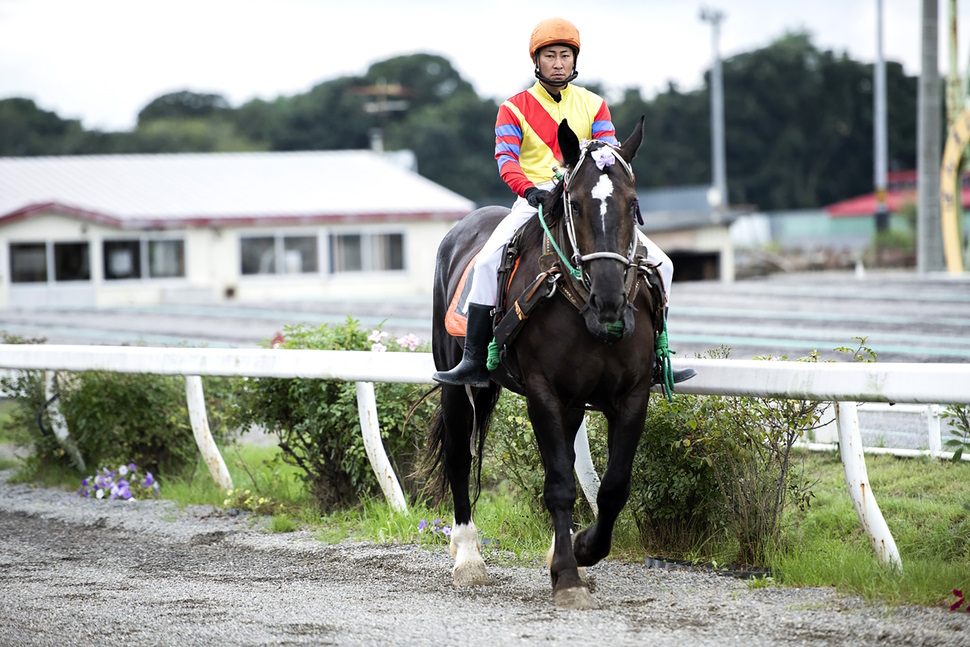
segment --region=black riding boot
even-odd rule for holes
[[[492,306],[471,303],[468,308],[465,343],[462,360],[456,367],[449,371],[438,371],[433,376],[434,381],[455,385],[470,385],[474,387],[483,388],[489,386],[490,379],[486,364],[488,346],[493,337],[491,310]]]
[[[686,368],[682,369],[676,369],[672,370],[673,383],[680,383],[690,379],[696,376],[696,371],[692,368]]]

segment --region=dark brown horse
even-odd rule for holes
[[[645,287],[628,279],[640,269],[635,234],[636,194],[630,164],[641,144],[643,119],[619,148],[597,141],[581,143],[564,121],[557,134],[566,174],[540,213],[549,224],[572,220],[572,235],[561,238],[562,259],[558,266],[577,265],[589,294],[583,316],[558,290],[532,313],[509,347],[519,373],[516,386],[501,382],[524,393],[545,471],[544,499],[555,530],[550,562],[551,582],[557,606],[583,609],[595,605],[579,567],[595,564],[610,553],[614,522],[629,497],[632,462],[643,429],[655,362],[654,303]],[[468,491],[474,452],[481,454],[489,420],[501,387],[495,382],[485,389],[442,384],[441,408],[432,426],[429,445],[432,459],[453,493],[455,515],[451,541],[456,586],[488,583]],[[452,369],[461,359],[461,345],[445,329],[445,315],[463,272],[508,208],[486,207],[469,214],[446,235],[438,250],[434,292],[433,355],[438,370]],[[574,534],[573,509],[577,494],[573,473],[575,437],[588,407],[602,411],[608,423],[608,464],[597,498],[599,513],[593,525]],[[516,298],[541,273],[540,258],[544,233],[536,216],[522,230],[520,261],[509,285],[508,295]],[[605,332],[622,328],[614,340]]]

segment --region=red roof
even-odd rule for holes
[[[913,170],[889,172],[887,178],[886,208],[891,213],[897,212],[908,203],[917,203],[917,172]],[[876,212],[876,200],[875,193],[869,193],[838,202],[824,208],[831,217],[842,217],[873,216]],[[970,206],[970,187],[966,184],[970,176],[965,175],[962,190],[962,204],[966,207]]]

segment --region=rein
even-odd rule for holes
[[[573,267],[557,245],[556,241],[544,219],[543,214],[543,207],[541,202],[538,208],[538,214],[541,225],[552,246],[570,275],[577,279],[581,279],[582,275],[581,271]]]
[[[582,148],[577,164],[570,170],[566,169],[562,197],[566,230],[573,253],[571,259],[577,266],[582,266],[583,262],[600,259],[608,259],[617,261],[629,268],[637,266],[634,259],[637,240],[635,235],[629,247],[627,257],[615,252],[604,251],[582,254],[579,248],[576,236],[572,205],[569,199],[569,189],[583,164],[588,159],[589,145]],[[602,170],[617,160],[628,177],[633,180],[634,176],[631,165],[620,155],[619,150],[608,144],[596,149],[596,151],[607,151],[612,157],[595,159],[595,152],[589,156],[594,158],[594,163]],[[541,225],[553,248],[571,275],[585,283],[586,279],[581,270],[573,266],[557,245],[543,217],[541,203],[538,212]]]

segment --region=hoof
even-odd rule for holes
[[[460,566],[456,566],[453,571],[453,582],[455,586],[478,586],[491,584],[491,580],[486,571],[484,561],[478,562],[469,562]]]
[[[557,608],[565,610],[587,610],[599,608],[595,600],[586,587],[575,587],[561,590],[554,591],[554,600]]]

